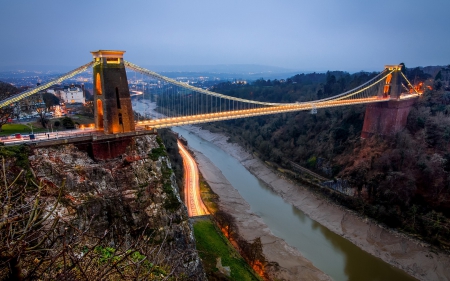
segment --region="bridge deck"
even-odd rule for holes
[[[28,140],[24,140],[26,139],[10,142],[3,142],[2,144],[6,146],[18,145],[22,144],[29,145],[35,147],[42,147],[75,143],[97,141],[95,142],[107,141],[116,139],[124,137],[139,136],[151,134],[155,134],[156,130],[153,129],[149,130],[141,130],[136,131],[123,133],[113,134],[105,134],[103,131],[95,130],[85,133],[76,133],[57,137],[54,135],[48,139]]]

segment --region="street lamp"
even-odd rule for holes
[[[31,123],[27,124],[23,124],[26,126],[30,128],[31,128],[31,130],[32,132],[30,133],[34,134],[33,127]]]

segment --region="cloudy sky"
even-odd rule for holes
[[[182,65],[254,64],[282,67],[297,71],[345,70],[349,71],[370,70],[379,70],[386,64],[404,63],[408,66],[443,65],[450,64],[450,0],[316,0],[312,1],[296,0],[229,0],[225,1],[213,0],[126,0],[83,0],[73,1],[51,0],[3,0],[0,4],[0,67],[16,69],[22,66],[61,66],[71,68],[79,66],[91,60],[90,51],[101,49],[115,49],[126,50],[125,59],[136,64],[145,66]]]

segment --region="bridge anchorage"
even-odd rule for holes
[[[263,115],[301,111],[309,111],[313,114],[323,108],[345,106],[356,104],[367,104],[365,118],[361,137],[365,138],[375,134],[389,135],[400,130],[406,125],[406,119],[412,105],[417,97],[421,95],[411,84],[402,72],[403,65],[386,65],[382,71],[370,80],[355,88],[334,96],[317,100],[303,102],[281,103],[275,103],[251,100],[228,96],[180,82],[143,68],[124,60],[123,55],[126,51],[108,50],[98,50],[90,53],[94,56],[92,61],[56,79],[34,88],[0,101],[0,108],[10,105],[74,76],[93,66],[94,100],[95,131],[102,134],[105,138],[120,137],[129,138],[133,135],[148,133],[148,129],[153,129],[210,122]],[[158,87],[152,89],[153,100],[159,109],[159,113],[149,120],[135,121],[127,80],[126,69],[141,73],[157,82]],[[108,143],[108,152],[113,148],[126,146],[126,141],[119,145]]]

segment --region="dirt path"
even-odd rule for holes
[[[367,252],[407,272],[420,280],[450,280],[450,257],[444,253],[438,251],[419,241],[385,228],[368,219],[361,218],[352,212],[318,197],[306,189],[281,178],[260,161],[245,151],[239,145],[226,142],[227,137],[204,130],[197,127],[189,126],[184,128],[206,140],[213,143],[241,162],[250,172],[263,181],[282,197],[286,201],[302,211],[313,219],[337,234],[342,236]],[[280,258],[280,264],[285,270],[287,280],[299,280],[290,278],[297,272],[306,272],[309,274],[303,280],[327,280],[322,278],[328,277],[319,271],[296,250],[288,245],[282,240],[274,236],[260,218],[250,213],[248,205],[212,163],[201,154],[196,152],[196,156],[200,170],[213,189],[220,197],[222,206],[235,216],[240,230],[246,238],[253,239],[264,234],[262,240],[265,245],[264,252],[276,262]],[[294,260],[287,258],[286,253],[299,257]]]

